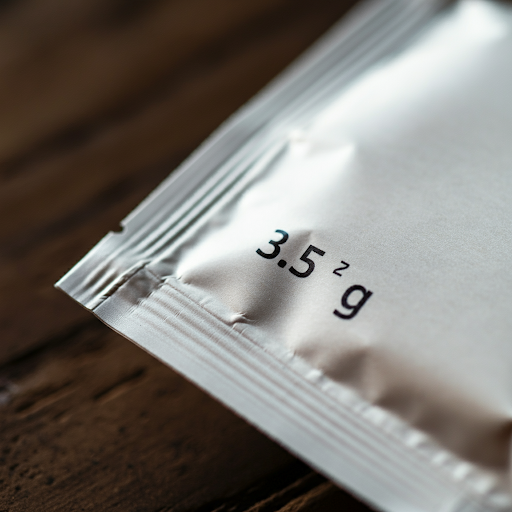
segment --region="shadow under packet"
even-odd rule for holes
[[[512,6],[492,1],[378,0],[362,4],[221,127],[122,223],[122,233],[110,233],[56,285],[117,331],[168,364],[329,477],[381,511],[393,512],[464,512],[511,511],[512,346]]]

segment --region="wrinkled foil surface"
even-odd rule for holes
[[[179,280],[223,301],[248,336],[281,344],[332,379],[351,387],[370,403],[381,405],[461,457],[509,477],[512,395],[512,15],[509,8],[476,1],[461,2],[423,33],[408,49],[364,74],[305,126],[290,131],[273,158],[262,162],[254,178],[169,254],[161,257]],[[353,311],[340,303],[344,292],[356,284],[373,293],[353,318],[345,319],[333,314],[335,309],[347,315]],[[309,265],[299,258],[311,244],[326,254],[309,253],[316,266],[308,277],[298,277],[288,270],[307,271]],[[262,258],[256,251],[271,254],[284,236],[277,229],[289,234],[275,259]],[[356,305],[365,292],[354,289],[346,304]]]

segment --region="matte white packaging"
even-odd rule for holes
[[[391,512],[475,512],[512,510],[511,458],[512,406],[512,7],[488,1],[380,0],[365,3],[231,119],[123,222],[123,232],[109,234],[57,285],[110,326],[173,367],[314,466],[379,509]]]

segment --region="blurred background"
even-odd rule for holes
[[[168,368],[116,334],[53,287],[53,283],[138,204],[163,179],[221,123],[339,19],[356,1],[304,0],[2,0],[0,8],[0,511],[57,511],[106,510],[159,512],[170,511],[362,511],[367,509]]]

